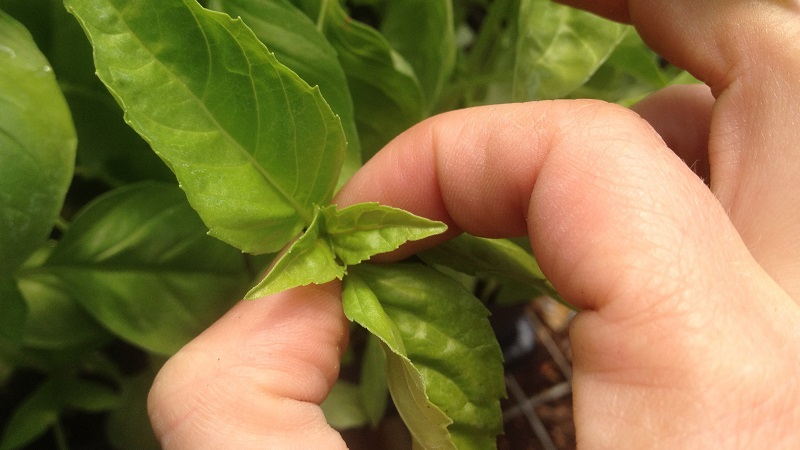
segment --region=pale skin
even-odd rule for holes
[[[564,297],[581,309],[570,329],[574,359],[574,419],[580,449],[800,448],[800,187],[800,3],[794,0],[572,0],[565,2],[635,26],[649,44],[673,63],[685,68],[709,86],[669,87],[629,110],[595,101],[560,101],[484,107],[447,113],[427,120],[398,137],[363,168],[336,196],[339,205],[376,200],[448,223],[451,229],[489,237],[528,235],[544,273]],[[340,436],[327,425],[319,407],[338,375],[340,355],[347,343],[347,323],[342,312],[339,283],[301,288],[256,301],[243,301],[177,354],[162,368],[149,397],[150,418],[163,447],[170,449],[237,448],[346,448]],[[401,250],[387,258],[397,258],[438,242],[436,238]]]

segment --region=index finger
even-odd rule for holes
[[[738,238],[720,205],[702,182],[663,142],[649,124],[629,110],[597,101],[559,101],[491,106],[446,113],[422,123],[399,136],[373,158],[342,189],[336,200],[340,205],[363,201],[377,201],[448,223],[455,233],[461,230],[484,237],[508,237],[528,234],[543,271],[561,294],[578,307],[596,309],[610,303],[610,294],[626,286],[657,283],[672,284],[675,278],[669,270],[687,274],[680,283],[692,284],[692,274],[718,271],[716,256]],[[636,309],[661,299],[652,296],[648,301],[630,291],[614,298],[616,304]],[[736,254],[724,255],[727,260],[736,261],[749,257],[741,247]],[[406,253],[420,248],[407,246]],[[687,260],[687,254],[700,256]]]

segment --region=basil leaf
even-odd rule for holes
[[[388,383],[386,369],[386,359],[380,339],[373,334],[368,334],[361,367],[358,394],[362,402],[367,421],[373,428],[378,428],[385,415],[389,398]]]
[[[318,212],[308,229],[299,239],[295,241],[285,253],[281,255],[264,279],[254,287],[245,295],[245,299],[252,299],[269,295],[291,288],[315,283],[320,284],[337,279],[341,279],[344,275],[346,267],[338,261],[331,246],[324,237],[325,231],[321,220],[322,215]]]
[[[209,3],[213,8],[242,19],[275,56],[279,61],[297,74],[311,86],[319,86],[321,92],[333,111],[341,118],[343,127],[348,143],[345,163],[340,183],[350,176],[361,164],[361,152],[358,134],[355,123],[352,100],[345,74],[338,60],[336,52],[316,26],[306,15],[287,0],[216,0]]]
[[[47,280],[43,277],[36,279],[28,279],[22,276],[20,282],[20,288],[24,295],[29,313],[29,318],[25,328],[24,343],[27,347],[46,350],[61,350],[87,348],[93,348],[109,340],[110,336],[86,311],[81,305],[59,288],[57,280]]]
[[[456,49],[453,12],[453,6],[451,0],[406,0],[386,2],[384,14],[380,29],[391,46],[406,59],[413,68],[425,97],[426,103],[426,111],[430,113],[445,83],[450,77],[454,68],[456,57]]]
[[[348,265],[356,264],[374,255],[394,250],[407,241],[423,239],[447,230],[444,224],[423,218],[402,210],[373,203],[361,203],[338,210],[334,204],[320,209],[308,229],[277,261],[263,280],[246,294],[245,298],[250,299],[266,296],[294,287],[315,283],[319,284],[342,278]]]
[[[320,406],[328,424],[332,427],[338,430],[344,430],[359,427],[366,425],[368,421],[360,393],[360,387],[354,383],[338,380],[331,390],[329,394]]]
[[[68,108],[48,62],[37,48],[29,32],[11,17],[0,11],[0,278],[8,277],[45,241],[57,218],[73,174],[76,143],[75,133]]]
[[[383,35],[376,30],[348,16],[338,0],[310,0],[317,5],[314,11],[320,11],[321,6],[326,6],[325,13],[321,14],[320,24],[328,40],[337,52],[339,60],[346,74],[353,98],[356,122],[360,135],[363,155],[362,159],[366,161],[394,137],[424,118],[425,112],[423,93],[411,66],[401,55],[392,48]],[[308,4],[309,0],[301,0]]]
[[[242,288],[249,281],[243,255],[236,250],[206,235],[204,226],[179,189],[168,184],[144,183],[120,188],[96,199],[77,216],[39,272],[32,272],[29,276],[57,277],[68,294],[79,302],[96,320],[122,338],[153,352],[169,354],[177,350],[222,314],[240,294]]]
[[[334,252],[347,265],[356,264],[374,255],[395,250],[405,242],[423,239],[435,235],[443,233],[448,228],[443,223],[426,219],[400,209],[369,202],[353,205],[340,210],[331,205],[323,209],[326,233],[330,240]]]
[[[174,171],[193,208],[198,211],[212,235],[249,253],[267,253],[279,250],[311,222],[315,206],[329,202],[337,182],[346,144],[341,124],[316,88],[312,88],[279,62],[240,20],[231,20],[227,15],[202,9],[195,0],[65,0],[68,9],[77,17],[94,47],[97,73],[125,110],[126,121],[145,138]]]
[[[566,6],[554,4],[548,0],[521,0],[519,16],[519,35],[516,48],[516,60],[514,72],[513,97],[516,101],[551,99],[565,96],[586,82],[611,53],[628,30],[627,26],[606,20],[598,16]]]
[[[505,394],[501,352],[487,318],[488,312],[479,301],[454,280],[432,269],[417,264],[383,266],[368,264],[353,267],[344,281],[343,297],[345,314],[380,338],[386,346],[387,368],[390,391],[398,408],[416,440],[425,448],[485,449],[494,447],[496,435],[502,431],[502,420],[499,401]]]
[[[551,285],[545,278],[534,257],[529,253],[519,246],[508,240],[502,239],[487,239],[463,234],[438,246],[422,252],[418,256],[428,264],[445,266],[454,270],[471,275],[491,275],[514,281],[533,288],[539,293],[556,298],[560,298]]]

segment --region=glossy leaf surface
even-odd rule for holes
[[[82,304],[96,320],[122,338],[153,352],[168,354],[177,350],[224,312],[238,296],[249,278],[242,253],[206,235],[205,228],[178,188],[167,184],[146,183],[127,186],[100,197],[77,216],[41,270],[41,277],[57,276],[68,294]]]
[[[285,65],[311,86],[319,86],[321,93],[335,114],[340,117],[347,140],[347,152],[340,183],[350,176],[361,164],[361,153],[360,142],[355,122],[352,99],[345,74],[338,60],[336,52],[309,17],[287,0],[215,0],[209,3],[212,8],[227,13],[233,17],[240,17],[276,57],[278,61]]]
[[[93,45],[98,75],[122,105],[127,122],[139,132],[175,173],[193,208],[197,210],[213,235],[251,254],[277,251],[310,224],[315,206],[328,203],[336,186],[346,144],[341,124],[319,93],[274,58],[248,27],[224,14],[203,9],[195,0],[155,0],[131,2],[124,0],[66,0],[67,8],[78,18]]]
[[[44,242],[57,218],[73,174],[76,140],[69,110],[57,83],[49,63],[37,48],[31,36],[24,27],[0,10],[0,278],[7,277],[23,263],[32,252]]]
[[[338,261],[330,244],[325,237],[324,220],[319,212],[312,223],[303,235],[293,243],[286,252],[282,254],[261,282],[260,282],[245,295],[245,299],[252,299],[269,295],[291,288],[311,284],[321,284],[336,279],[340,279],[345,275],[346,267]]]
[[[521,0],[519,16],[519,35],[516,46],[516,59],[514,73],[513,98],[517,101],[551,99],[565,96],[583,84],[607,58],[628,30],[626,26],[603,19],[598,16],[566,6],[555,5],[548,0]]]
[[[388,383],[395,403],[415,438],[423,448],[485,449],[494,447],[495,437],[502,429],[499,399],[505,395],[501,353],[487,318],[488,312],[479,301],[454,280],[440,273],[420,265],[360,265],[353,268],[346,278],[343,295],[345,314],[380,338],[386,347]]]
[[[356,264],[377,254],[393,251],[405,242],[418,240],[443,233],[448,228],[443,223],[429,220],[412,214],[403,210],[373,203],[361,203],[344,208],[340,210],[332,206],[324,208],[325,228],[335,253],[347,265]]]

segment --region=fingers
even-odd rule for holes
[[[159,373],[150,393],[148,405],[154,430],[165,449],[346,448],[339,435],[328,426],[319,406],[338,376],[340,353],[346,345],[348,328],[342,310],[338,283],[296,289],[262,299],[241,302],[216,323],[169,360]]]
[[[711,123],[709,147],[710,185],[753,255],[779,283],[796,298],[800,295],[800,263],[796,249],[800,247],[800,208],[793,207],[800,195],[800,155],[796,150],[798,125],[800,116],[800,3],[790,0],[767,0],[740,2],[723,0],[703,1],[609,0],[598,1],[570,0],[565,3],[632,23],[653,48],[675,64],[686,69],[709,85],[717,99]]]
[[[656,130],[665,142],[701,179],[708,180],[710,176],[708,145],[711,115],[714,99],[707,86],[698,84],[669,86],[647,97],[631,108],[639,114]]]
[[[373,199],[451,224],[456,229],[487,237],[530,235],[539,262],[557,289],[580,307],[599,309],[612,299],[624,309],[643,307],[640,295],[610,295],[619,281],[646,282],[649,290],[657,277],[666,285],[673,283],[673,277],[657,267],[676,263],[670,270],[691,273],[683,264],[697,263],[675,253],[713,255],[739,241],[722,209],[702,182],[668,149],[649,124],[631,112],[620,107],[592,101],[557,101],[484,107],[445,114],[422,123],[395,139],[343,188],[336,200],[343,204]],[[723,256],[735,261],[749,258],[742,246]],[[702,263],[712,265],[720,261],[710,260]]]
[[[527,231],[541,268],[564,298],[582,309],[570,331],[574,357],[575,416],[579,442],[599,448],[619,448],[622,442],[635,449],[667,444],[665,448],[700,448],[724,435],[760,444],[792,438],[798,395],[792,375],[800,369],[797,359],[781,357],[786,347],[800,341],[798,308],[752,259],[718,201],[698,177],[666,146],[649,124],[628,110],[595,101],[559,101],[484,107],[444,114],[421,124],[398,137],[353,177],[337,198],[340,204],[377,200],[451,223],[455,228],[483,236],[513,236]]]

